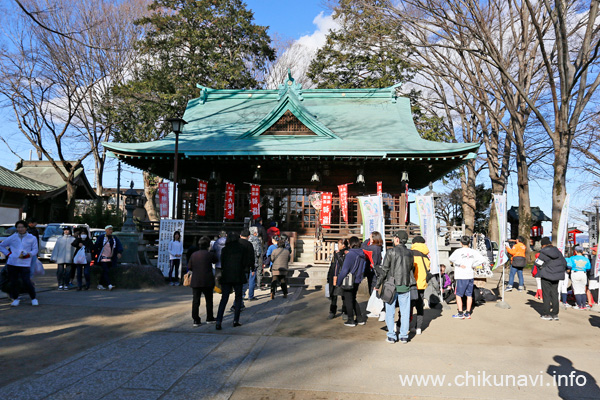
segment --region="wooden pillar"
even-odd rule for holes
[[[406,223],[405,217],[406,215],[406,205],[407,207],[406,200],[406,196],[403,192],[399,197],[398,199],[399,203],[399,213],[398,217],[399,225],[403,227]]]

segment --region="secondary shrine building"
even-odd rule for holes
[[[356,196],[377,193],[377,181],[382,183],[387,225],[396,229],[407,224],[406,185],[415,190],[424,187],[476,155],[480,143],[446,143],[427,141],[420,137],[413,122],[409,99],[397,96],[395,87],[380,89],[304,89],[290,76],[277,90],[217,90],[201,86],[201,96],[190,101],[183,117],[187,122],[178,139],[179,216],[189,221],[193,220],[215,226],[223,222],[226,183],[235,184],[235,222],[252,216],[250,209],[250,183],[260,184],[260,214],[266,223],[276,221],[281,230],[303,234],[332,235],[352,232],[362,222]],[[145,143],[105,143],[106,147],[125,163],[168,179],[174,168],[175,134],[170,134],[163,139]],[[331,229],[319,231],[317,212],[308,199],[312,192],[333,192]],[[198,179],[208,181],[206,216],[197,216]],[[343,221],[339,204],[338,185],[348,185],[348,221]]]

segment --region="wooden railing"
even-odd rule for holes
[[[208,236],[212,238],[217,235],[223,230],[227,232],[232,231],[240,233],[243,228],[243,222],[231,222],[185,221],[184,236],[187,242],[187,238],[191,238],[195,236]],[[146,222],[141,222],[140,226],[145,239],[146,238],[151,242],[150,237],[154,236],[158,237],[160,222],[156,221],[148,221]]]

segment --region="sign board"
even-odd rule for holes
[[[161,219],[160,222],[159,238],[158,253],[158,262],[157,266],[166,278],[168,276],[170,260],[168,249],[169,249],[169,244],[173,238],[174,232],[179,231],[181,235],[181,242],[184,243],[184,230],[185,220],[181,219]]]

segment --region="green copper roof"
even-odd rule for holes
[[[190,101],[183,117],[188,123],[179,137],[179,152],[187,157],[236,155],[243,156],[344,156],[373,157],[432,156],[436,157],[453,156],[465,157],[479,148],[479,143],[449,143],[433,142],[422,139],[414,126],[409,99],[396,96],[394,87],[383,89],[315,89],[303,90],[290,76],[277,90],[216,90],[200,86],[201,96]],[[134,156],[171,155],[174,151],[175,134],[171,134],[160,140],[143,143],[104,143],[105,147],[117,154]],[[264,135],[265,131],[279,120],[286,111],[290,112],[315,135]]]
[[[9,190],[13,189],[17,191],[36,192],[45,192],[55,190],[56,187],[35,180],[0,166],[0,186]]]

